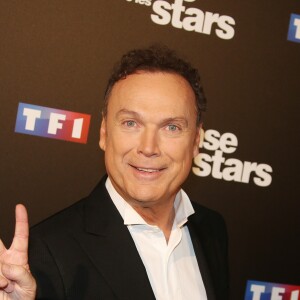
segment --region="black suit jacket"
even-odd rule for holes
[[[105,186],[105,177],[89,196],[30,229],[29,262],[32,273],[37,280],[38,290],[37,299],[67,299],[74,300],[78,299],[131,300],[154,300],[155,298],[144,266],[127,227],[123,225],[123,220],[110,198]],[[227,239],[226,230],[223,219],[219,214],[201,206],[195,204],[195,214],[188,218],[188,226],[199,266],[209,300],[224,300],[228,298],[227,249]]]

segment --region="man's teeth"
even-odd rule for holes
[[[150,173],[160,171],[157,169],[149,169],[141,168],[137,168],[139,171],[148,172]]]

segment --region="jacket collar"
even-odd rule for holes
[[[105,175],[100,182],[88,197],[84,209],[85,233],[80,237],[81,245],[102,276],[104,276],[118,297],[124,299],[133,299],[154,300],[155,298],[143,263],[136,248],[133,240],[121,216],[112,201],[105,187],[106,177]],[[194,215],[190,216],[187,222],[198,263],[206,290],[208,300],[216,300],[210,272],[203,249],[206,245],[206,241],[202,241],[203,237],[198,231],[203,216],[197,210]]]
[[[112,288],[118,298],[123,299],[138,299],[153,300],[155,299],[145,268],[136,248],[133,240],[120,215],[109,196],[105,187],[105,183],[106,177],[104,177],[87,199],[84,209],[85,231],[79,238],[81,245],[99,272],[105,279]]]

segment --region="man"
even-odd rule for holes
[[[105,151],[105,162],[107,174],[88,197],[32,228],[30,233],[29,256],[30,269],[37,282],[37,299],[149,299],[170,300],[217,299],[224,300],[228,298],[227,239],[225,226],[222,217],[213,211],[191,202],[181,187],[189,173],[193,159],[198,153],[202,115],[206,104],[197,70],[164,47],[154,46],[146,49],[134,50],[124,55],[112,74],[106,90],[102,124],[100,130],[100,148]],[[29,273],[26,258],[19,262],[7,261],[6,264],[25,265],[26,280],[30,281],[32,288],[30,292],[34,291],[35,283]],[[23,289],[22,283],[16,283],[4,273],[3,279],[7,284],[8,292],[15,287]],[[17,221],[27,218],[22,208],[18,207]],[[20,250],[26,253],[26,245]],[[28,236],[25,229],[22,236]],[[16,234],[18,239],[19,225]]]

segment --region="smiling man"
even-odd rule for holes
[[[105,152],[105,163],[108,175],[112,185],[124,200],[134,208],[149,224],[158,226],[164,233],[166,240],[169,239],[174,219],[174,199],[190,170],[193,157],[198,154],[199,137],[199,129],[196,125],[197,115],[194,93],[188,82],[182,77],[174,73],[137,71],[139,72],[128,76],[125,80],[121,80],[116,83],[109,97],[108,114],[103,118],[100,134],[100,146]]]
[[[145,49],[134,50],[124,55],[112,74],[106,90],[99,144],[105,155],[106,175],[88,197],[32,228],[29,249],[29,265],[37,284],[37,299],[119,299],[142,300],[152,299],[165,300],[228,299],[227,244],[226,230],[223,219],[220,215],[191,201],[181,187],[190,171],[193,158],[198,154],[202,116],[206,104],[197,70],[165,47],[155,46]]]

